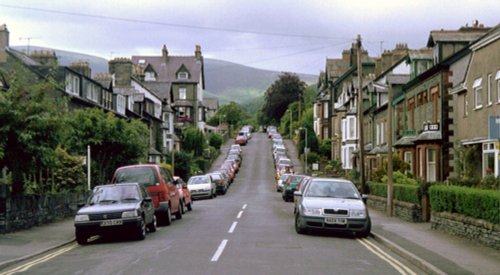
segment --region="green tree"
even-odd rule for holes
[[[214,133],[212,133],[208,135],[208,137],[209,145],[219,150],[223,142],[224,141],[222,136],[220,134]]]
[[[55,161],[55,154],[54,150],[60,142],[60,133],[64,126],[62,118],[66,109],[64,100],[51,97],[49,96],[57,90],[56,82],[49,76],[45,79],[41,79],[23,66],[18,66],[13,69],[0,71],[2,82],[2,88],[0,94],[0,167],[7,167],[12,173],[12,195],[23,195],[25,183],[33,184],[43,191],[43,184],[49,176],[49,172]]]
[[[68,127],[65,136],[64,145],[67,150],[76,155],[86,155],[88,145],[90,146],[91,152],[93,176],[93,183],[101,184],[109,181],[115,169],[120,166],[140,162],[146,160],[148,148],[149,132],[146,125],[138,120],[132,120],[128,121],[117,118],[113,113],[107,113],[100,109],[93,108],[73,111],[68,117],[67,122]]]
[[[202,131],[197,128],[193,127],[189,127],[189,128],[184,129],[182,135],[182,150],[188,152],[193,153],[195,157],[202,156],[203,154],[203,150],[206,146],[206,142],[205,137]]]
[[[265,94],[265,102],[262,108],[263,115],[259,123],[266,124],[277,124],[287,109],[289,104],[296,101],[303,101],[303,96],[306,85],[297,75],[289,73],[282,73],[279,77],[267,90]]]

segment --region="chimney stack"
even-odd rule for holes
[[[91,76],[91,69],[89,63],[85,61],[77,61],[79,62],[74,62],[69,65],[70,68],[83,75],[90,78]]]
[[[168,54],[169,54],[167,49],[165,45],[163,45],[162,52],[162,62],[166,64],[168,61]]]
[[[31,51],[30,57],[38,62],[42,65],[51,66],[55,66],[58,64],[58,60],[54,50],[36,50],[32,52]]]
[[[201,45],[200,47],[200,45],[196,45],[195,48],[195,59],[199,61],[202,59]]]
[[[112,60],[108,64],[110,74],[114,75],[114,86],[119,87],[131,87],[132,68],[133,69],[132,63],[133,64],[131,60],[127,58],[116,58]]]

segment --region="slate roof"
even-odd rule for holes
[[[437,30],[431,31],[427,43],[427,47],[433,47],[439,42],[472,42],[478,39],[486,33],[490,28],[462,28],[458,30]]]

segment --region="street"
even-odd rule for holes
[[[39,258],[18,264],[28,266],[22,274],[240,274],[420,274],[424,273],[408,262],[378,244],[371,238],[362,239],[336,234],[299,235],[294,231],[293,204],[284,202],[280,194],[275,191],[272,159],[269,139],[262,133],[254,133],[247,146],[243,146],[243,160],[241,169],[226,195],[220,195],[214,199],[198,200],[194,202],[192,211],[185,214],[181,220],[174,220],[170,227],[158,227],[158,232],[147,234],[145,241],[131,241],[119,239],[98,239],[84,246],[74,244],[60,249],[60,253],[52,252],[53,257]],[[17,266],[12,266],[2,274],[7,274]]]

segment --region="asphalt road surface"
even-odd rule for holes
[[[55,252],[30,261],[23,274],[223,274],[420,274],[424,274],[414,266],[385,249],[369,238],[361,239],[343,235],[330,234],[299,235],[294,231],[293,204],[283,202],[280,193],[275,192],[271,147],[271,143],[266,134],[254,133],[247,146],[243,146],[243,160],[241,169],[226,195],[220,195],[214,199],[198,200],[194,202],[192,211],[185,214],[181,220],[174,220],[171,226],[158,228],[157,232],[148,234],[144,241],[132,241],[120,239],[98,239],[84,246],[73,244]]]

